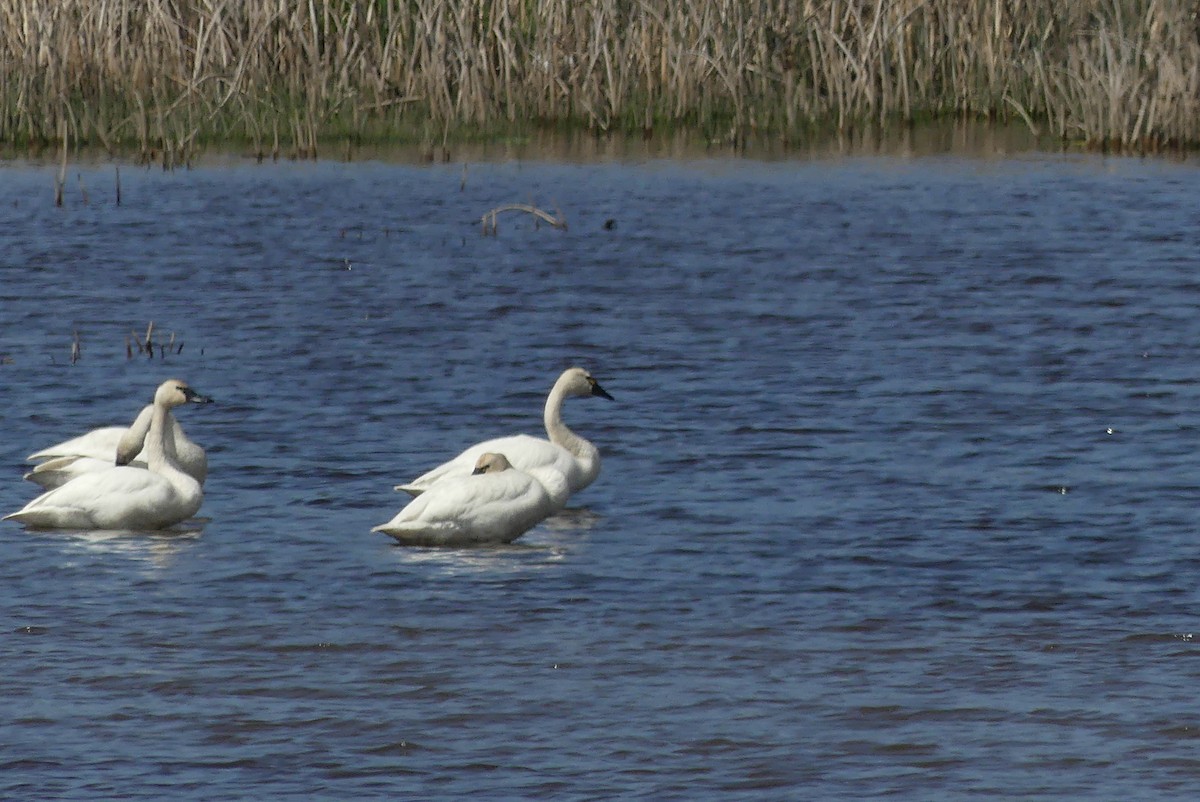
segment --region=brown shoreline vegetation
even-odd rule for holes
[[[1137,152],[1189,149],[1200,145],[1200,7],[1192,0],[700,0],[370,0],[0,0],[0,143],[33,153],[69,142],[174,166],[209,144],[247,148],[259,157],[309,158],[332,143],[388,142],[435,145],[509,136],[546,129],[651,137],[685,129],[722,146],[767,137],[787,145],[826,135],[951,119],[1021,122],[1037,136],[1074,146]]]

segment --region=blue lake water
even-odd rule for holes
[[[128,423],[163,378],[182,377],[219,403],[178,412],[190,436],[209,450],[210,474],[200,521],[177,534],[29,533],[7,521],[0,528],[0,797],[7,799],[523,799],[1125,799],[1186,797],[1200,777],[1197,644],[1200,399],[1200,173],[1188,163],[1035,154],[997,159],[955,157],[566,163],[213,165],[185,172],[122,168],[119,207],[111,165],[71,170],[64,209],[53,206],[53,168],[11,165],[0,172],[0,511],[13,512],[36,494],[21,478],[26,453],[99,425]],[[570,364],[586,365],[616,400],[570,399],[564,416],[604,454],[600,479],[509,548],[412,550],[370,531],[405,503],[391,488],[484,437],[539,429],[545,392]],[[562,210],[566,232],[511,213],[486,237],[477,222],[486,210],[513,201]],[[127,356],[128,333],[150,324],[183,350],[164,357]]]

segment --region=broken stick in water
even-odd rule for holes
[[[496,235],[497,225],[497,218],[500,213],[509,211],[524,212],[533,216],[560,230],[567,230],[567,224],[565,218],[561,213],[556,217],[543,210],[528,204],[507,204],[493,209],[484,214],[481,219],[484,234]]]

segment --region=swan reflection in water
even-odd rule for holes
[[[571,552],[577,552],[587,544],[586,534],[604,519],[587,507],[562,509],[530,530],[519,540],[511,543],[463,548],[413,548],[390,544],[396,547],[388,549],[400,563],[440,568],[443,573],[449,576],[488,573],[518,573],[545,569],[560,562]]]
[[[572,533],[586,532],[594,528],[601,519],[600,515],[585,506],[576,508],[565,508],[544,521],[541,526],[555,532]]]
[[[39,531],[30,532],[27,536],[40,537],[64,543],[64,553],[68,549],[87,553],[119,556],[142,564],[154,573],[171,567],[179,557],[198,543],[202,532],[203,519],[193,519],[173,530],[145,531],[121,530]]]

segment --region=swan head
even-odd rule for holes
[[[567,395],[578,396],[596,396],[610,400],[614,400],[612,396],[603,389],[587,370],[581,367],[572,367],[564,372],[560,377],[558,383],[564,390]]]
[[[162,383],[155,392],[154,403],[169,409],[188,403],[211,403],[212,399],[195,392],[185,381],[173,379]]]
[[[481,455],[476,462],[472,475],[488,473],[497,473],[512,467],[506,457],[502,454],[489,452]]]

